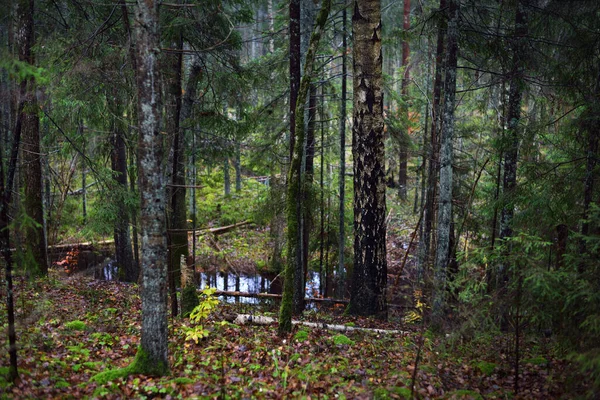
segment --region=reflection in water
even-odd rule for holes
[[[106,259],[102,266],[95,271],[95,278],[98,279],[105,280],[109,281],[118,279],[118,270],[117,265],[115,261],[110,259]]]
[[[204,272],[200,274],[200,281],[199,288],[203,289],[207,287],[214,287],[218,290],[243,292],[252,293],[268,293],[271,286],[271,281],[260,275],[254,275],[250,276],[246,275],[227,274],[222,272],[217,274],[208,274]],[[319,274],[312,271],[309,275],[309,279],[306,285],[306,291],[305,295],[308,297],[314,297],[319,291]],[[226,302],[230,303],[239,302],[249,304],[259,304],[259,298],[242,297],[222,296]]]

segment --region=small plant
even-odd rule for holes
[[[294,339],[300,342],[306,341],[308,338],[308,332],[305,330],[300,330],[295,334]]]
[[[78,320],[68,322],[65,324],[65,328],[76,331],[83,331],[87,329],[87,325],[82,321]]]
[[[200,323],[204,321],[216,307],[219,303],[219,300],[214,295],[216,291],[216,288],[207,288],[202,291],[203,298],[199,305],[194,308],[189,317],[191,322],[199,324],[190,328],[186,326],[186,340],[193,340],[197,344],[199,340],[209,336],[209,331]]]
[[[355,342],[346,336],[342,334],[338,334],[333,337],[333,341],[335,345],[351,345],[355,344]]]

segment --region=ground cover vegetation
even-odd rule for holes
[[[593,0],[451,0],[393,1],[223,0],[163,2],[155,1],[0,0],[0,77],[0,242],[3,298],[0,373],[1,397],[198,398],[596,398],[600,390],[600,187],[600,4]],[[261,316],[277,320],[260,326]],[[390,333],[348,328],[378,328]]]

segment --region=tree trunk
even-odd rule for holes
[[[513,236],[512,220],[514,213],[514,198],[516,187],[518,153],[519,143],[519,124],[521,116],[521,103],[523,94],[524,76],[525,36],[528,30],[527,25],[527,16],[523,2],[519,0],[517,4],[517,9],[515,15],[515,31],[513,41],[512,67],[510,79],[508,113],[505,119],[507,126],[507,130],[505,138],[506,144],[504,154],[504,167],[503,190],[504,205],[501,213],[499,238],[504,240]],[[502,262],[499,266],[497,280],[497,288],[501,290],[506,287],[509,277],[506,264]]]
[[[440,151],[440,177],[438,223],[438,235],[435,266],[434,271],[434,287],[432,313],[433,324],[440,324],[445,304],[446,290],[446,279],[450,253],[450,235],[452,219],[453,152],[454,116],[455,101],[459,26],[458,28],[459,10],[458,0],[449,0],[449,16],[446,59],[446,69],[444,91],[444,105],[443,122]]]
[[[224,194],[226,197],[231,195],[231,183],[229,167],[230,167],[229,162],[229,158],[227,155],[224,159],[223,163],[224,181]]]
[[[403,23],[404,39],[402,43],[402,58],[401,63],[403,74],[401,85],[401,94],[404,104],[402,111],[406,129],[405,130],[406,135],[408,136],[410,123],[409,118],[408,95],[408,87],[410,79],[410,71],[409,64],[410,50],[408,38],[408,33],[410,29],[410,0],[404,0],[403,15]],[[407,200],[407,175],[408,153],[407,146],[400,144],[399,161],[399,198],[403,201]]]
[[[582,255],[587,253],[586,237],[590,234],[589,212],[592,203],[597,171],[599,143],[600,141],[600,117],[597,113],[600,108],[598,104],[591,104],[588,111],[585,116],[584,129],[586,130],[587,142],[586,167],[584,182],[583,210],[581,226],[580,230],[582,237],[579,244],[579,250]],[[600,74],[598,74],[594,89],[594,95],[591,101],[597,102],[600,97]],[[578,267],[579,272],[583,273],[585,269],[584,263],[580,263]]]
[[[342,300],[345,296],[345,287],[346,275],[344,255],[346,238],[345,229],[345,185],[346,161],[345,157],[346,153],[346,126],[347,110],[346,106],[347,98],[347,8],[345,5],[342,12],[342,71],[340,117],[340,162],[339,185],[339,244],[338,255],[337,278],[336,296]]]
[[[34,221],[36,225],[29,223],[25,229],[25,251],[30,254],[35,264],[34,269],[30,271],[33,275],[47,275],[48,267],[47,250],[44,227],[44,215],[42,191],[43,184],[42,177],[42,172],[38,107],[36,96],[35,80],[30,76],[27,80],[27,88],[24,94],[24,105],[22,113],[22,154],[21,167],[24,190],[23,204],[25,213]],[[16,33],[19,50],[19,60],[34,66],[34,60],[32,49],[34,42],[34,23],[33,19],[34,5],[33,0],[20,0],[17,6],[17,13],[20,26]]]
[[[427,181],[427,187],[422,235],[419,241],[419,266],[417,271],[418,281],[422,280],[429,265],[431,260],[435,259],[432,242],[435,242],[434,219],[435,221],[435,200],[437,196],[437,187],[439,167],[439,132],[441,128],[441,120],[440,105],[443,82],[442,75],[445,29],[445,18],[439,22],[436,50],[436,59],[435,74],[433,94],[433,103],[431,109],[432,116],[431,129],[431,136],[428,153],[429,157]],[[440,0],[440,10],[444,10],[446,6],[446,0]]]
[[[198,82],[201,78],[202,69],[198,58],[194,57],[192,61],[184,95],[182,101],[180,116],[180,133],[181,137],[179,140],[180,146],[179,150],[178,163],[181,167],[186,163],[184,147],[186,133],[191,122],[189,120],[192,114],[193,104],[196,98]],[[198,303],[198,296],[195,290],[194,274],[195,270],[195,235],[193,235],[192,256],[189,255],[188,235],[185,231],[185,251],[182,247],[180,253],[186,257],[186,267],[188,270],[186,274],[191,279],[186,279],[182,293],[181,310],[181,314],[184,316],[188,315]],[[183,186],[183,190],[174,193],[172,204],[173,209],[177,211],[177,216],[173,215],[173,223],[180,223],[180,229],[185,227],[188,223],[185,219],[185,200],[186,192]],[[193,178],[191,183],[193,187],[191,199],[192,203],[191,211],[193,224],[192,228],[195,229],[195,157],[192,155],[192,168],[194,172]],[[185,169],[182,167],[172,174],[178,177],[178,182],[185,182],[179,174],[185,175]],[[192,142],[192,149],[195,148],[195,139]],[[181,206],[184,211],[180,211]],[[181,242],[183,246],[183,236]]]
[[[139,140],[138,151],[139,190],[141,195],[140,213],[140,226],[142,242],[142,267],[141,306],[142,318],[141,344],[132,368],[133,372],[149,375],[163,375],[169,372],[168,357],[167,303],[167,260],[165,202],[165,179],[162,167],[163,155],[163,136],[161,132],[161,92],[158,60],[160,47],[159,30],[158,2],[152,0],[136,1],[134,8],[136,55],[138,71],[137,80]]]
[[[8,330],[8,347],[9,359],[8,382],[14,382],[18,377],[18,364],[15,323],[14,300],[12,273],[13,262],[10,247],[9,210],[17,166],[22,127],[23,108],[26,101],[27,82],[25,79],[20,86],[20,97],[17,109],[15,126],[13,132],[13,141],[5,182],[4,165],[4,148],[0,145],[0,249],[5,260],[5,276],[7,291],[6,303]],[[34,2],[26,3],[17,3],[17,14],[20,18],[24,13],[30,12]],[[29,35],[25,34],[18,38],[18,43],[23,44],[22,40],[28,41]],[[27,32],[25,29],[20,32]]]
[[[130,237],[129,218],[130,210],[125,206],[118,208],[118,213],[114,229],[115,251],[116,261],[119,271],[119,276],[126,282],[137,282],[139,275],[139,271],[133,260],[133,256]],[[117,186],[116,191],[120,199],[127,195],[127,165],[125,139],[123,130],[116,118],[113,122],[113,141],[112,168],[115,178],[115,182]]]
[[[353,83],[353,143],[352,147],[354,162],[354,265],[349,312],[355,315],[373,315],[387,320],[386,286],[387,282],[386,241],[385,156],[384,138],[382,61],[381,40],[381,5],[379,0],[354,0],[354,11],[352,19],[354,44],[353,51],[354,64]]]
[[[289,7],[289,56],[290,62],[289,66],[290,80],[290,123],[289,158],[292,159],[295,145],[296,135],[295,131],[296,127],[296,107],[301,74],[300,58],[301,60],[300,45],[301,38],[300,31],[300,0],[290,0]]]
[[[304,68],[305,74],[301,82],[297,100],[295,131],[297,135],[288,176],[287,208],[288,234],[288,258],[285,271],[284,290],[280,310],[280,321],[278,330],[280,335],[288,334],[292,328],[291,319],[292,313],[299,305],[293,304],[295,275],[302,265],[301,238],[301,223],[303,214],[301,198],[304,184],[301,174],[305,131],[303,118],[306,100],[311,82],[315,56],[321,36],[331,8],[331,0],[323,0],[322,8],[317,18],[315,27],[311,37]]]
[[[241,160],[241,146],[239,142],[240,141],[236,141],[235,146],[235,160],[234,164],[235,172],[235,190],[237,193],[241,192],[242,187],[242,183]]]
[[[164,55],[165,72],[163,74],[166,82],[165,115],[166,120],[165,126],[168,136],[172,138],[170,153],[170,185],[167,190],[168,206],[168,273],[169,289],[171,301],[171,315],[175,317],[178,313],[177,288],[181,286],[181,258],[187,261],[188,253],[188,233],[180,230],[187,228],[185,200],[186,193],[185,184],[184,136],[180,128],[180,121],[182,106],[182,73],[183,61],[182,52],[178,51],[174,54]],[[183,51],[183,40],[180,33],[170,44],[172,48]]]
[[[82,153],[84,157],[82,157],[81,164],[82,191],[82,210],[83,224],[86,225],[87,223],[87,191],[86,187],[87,183],[86,168],[86,144],[84,134],[84,130],[83,121],[79,120],[78,132],[82,139]]]

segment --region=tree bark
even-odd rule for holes
[[[342,64],[340,118],[340,161],[339,184],[339,244],[338,255],[337,278],[336,296],[341,299],[345,297],[345,291],[346,275],[344,254],[346,238],[345,229],[345,201],[346,147],[346,126],[347,110],[346,106],[347,98],[347,8],[345,4],[342,13]]]
[[[287,208],[288,236],[288,257],[286,265],[283,296],[280,311],[280,322],[278,330],[280,335],[285,335],[291,331],[291,317],[293,312],[299,305],[294,303],[294,290],[295,274],[302,268],[301,233],[301,225],[303,213],[303,204],[300,200],[304,190],[303,186],[302,163],[305,131],[304,126],[304,110],[313,72],[315,55],[331,6],[331,0],[323,0],[322,7],[316,20],[316,24],[311,37],[304,68],[305,75],[302,79],[297,99],[295,131],[297,135],[288,176]]]
[[[4,149],[0,147],[0,249],[5,260],[5,276],[7,291],[6,303],[8,330],[8,347],[9,359],[8,382],[14,382],[18,377],[18,359],[16,339],[13,286],[12,275],[12,269],[13,265],[12,254],[10,247],[9,210],[17,166],[20,143],[21,143],[22,119],[23,110],[25,102],[25,94],[27,86],[27,81],[23,81],[20,86],[20,92],[21,94],[16,114],[17,116],[13,133],[13,141],[5,182],[4,165]],[[21,8],[16,11],[23,12]]]
[[[140,226],[142,242],[142,284],[141,289],[142,313],[141,345],[132,369],[136,372],[151,375],[163,375],[169,372],[168,357],[167,303],[167,261],[165,201],[165,180],[162,164],[164,154],[163,147],[163,136],[160,131],[161,111],[161,92],[158,60],[160,44],[158,2],[151,0],[137,0],[134,7],[135,19],[136,57],[138,70],[137,79],[139,137],[138,154],[139,187],[141,196],[141,205]]]
[[[180,129],[180,120],[182,105],[182,72],[183,62],[182,53],[179,51],[173,54],[164,54],[164,63],[166,67],[163,74],[166,85],[165,95],[165,126],[167,134],[172,139],[170,153],[170,185],[167,189],[168,207],[168,215],[167,222],[169,231],[167,236],[168,244],[168,272],[169,290],[171,302],[171,315],[175,317],[178,313],[177,288],[181,286],[181,257],[188,258],[188,251],[187,232],[177,231],[187,228],[185,200],[186,191],[185,181],[184,136]],[[171,47],[178,50],[183,50],[183,39],[181,34],[175,33],[174,37],[170,42]]]
[[[173,172],[173,178],[177,177],[178,184],[185,183],[185,179],[179,174],[185,175],[185,168],[183,167],[186,163],[184,145],[187,131],[190,123],[189,119],[192,114],[193,105],[197,95],[197,87],[202,75],[202,69],[198,58],[194,57],[190,69],[182,102],[179,126],[179,156],[177,157],[180,168]],[[173,224],[179,223],[180,228],[185,228],[187,224],[185,217],[185,202],[186,192],[185,187],[181,187],[182,191],[173,192],[172,206],[178,215],[173,215],[172,220]],[[195,291],[191,290],[195,285],[194,279],[188,279],[182,292],[181,313],[184,316],[188,315],[198,303],[198,297]],[[190,258],[187,232],[185,234],[185,250],[181,247],[180,255],[183,254],[186,258],[187,277],[194,277],[195,267],[194,255],[195,253],[195,235],[193,235],[192,255]],[[195,187],[192,190],[192,218],[195,222]],[[192,155],[192,167],[195,172],[195,159]],[[195,180],[192,180],[192,186],[195,186]],[[194,148],[195,142],[192,142],[192,148]],[[183,245],[183,235],[182,235],[181,245]]]
[[[445,85],[444,86],[444,108],[440,152],[440,177],[438,223],[438,235],[435,266],[434,271],[434,288],[432,312],[432,319],[434,324],[440,324],[443,316],[443,308],[445,304],[447,270],[450,254],[450,242],[452,223],[453,150],[454,118],[458,47],[459,23],[459,5],[457,0],[449,0],[449,17],[447,41]]]
[[[139,275],[139,271],[136,264],[134,263],[130,233],[130,224],[129,217],[130,211],[127,207],[123,206],[118,209],[118,213],[114,229],[115,251],[116,261],[121,279],[126,282],[137,282]],[[115,182],[117,186],[116,192],[121,200],[126,195],[128,190],[127,181],[127,167],[126,150],[124,134],[122,127],[118,125],[118,120],[113,121],[113,138],[112,168],[115,178]]]
[[[354,44],[353,51],[354,64],[353,93],[353,143],[352,147],[354,162],[354,266],[349,310],[352,315],[373,315],[382,319],[387,319],[386,287],[387,283],[386,239],[386,199],[384,130],[383,109],[384,100],[383,90],[381,36],[381,5],[379,0],[354,0],[354,10],[352,20]]]
[[[504,205],[502,209],[500,220],[500,230],[499,239],[506,239],[513,236],[512,222],[514,214],[514,199],[516,188],[519,141],[519,124],[521,116],[521,103],[523,95],[524,76],[525,38],[528,30],[526,10],[522,0],[518,0],[515,16],[515,31],[512,46],[512,69],[510,75],[510,79],[508,113],[505,119],[507,126],[507,130],[505,138],[506,144],[504,153],[503,180],[503,193]],[[502,289],[506,287],[509,277],[506,264],[502,262],[499,266],[497,280],[497,288]]]
[[[408,137],[410,123],[409,119],[408,94],[408,87],[410,79],[410,73],[409,62],[410,50],[408,38],[408,32],[410,29],[410,0],[404,0],[403,15],[403,29],[405,37],[402,43],[402,56],[401,63],[403,74],[401,85],[401,94],[404,104],[402,111],[406,129],[404,130]],[[407,200],[407,176],[408,154],[407,146],[401,144],[399,154],[399,198],[403,201]]]
[[[439,24],[436,48],[436,59],[435,74],[433,94],[433,103],[431,109],[432,116],[430,141],[428,153],[429,158],[427,180],[427,187],[422,235],[419,241],[419,266],[417,271],[418,281],[422,280],[429,265],[431,260],[435,259],[435,255],[432,244],[435,240],[434,219],[435,221],[435,200],[437,196],[437,187],[439,167],[439,131],[441,130],[442,122],[440,108],[443,80],[442,74],[446,21],[445,19],[441,19]],[[446,0],[440,0],[440,12],[446,8]]]
[[[301,74],[300,58],[301,60],[300,45],[301,38],[300,31],[300,0],[290,0],[289,7],[289,51],[290,97],[290,123],[289,158],[292,159],[295,145],[296,135],[295,131],[296,127],[296,107]]]
[[[34,221],[36,225],[29,223],[25,229],[25,251],[31,255],[35,265],[32,274],[45,276],[48,272],[48,265],[46,239],[44,227],[44,212],[42,190],[43,186],[40,141],[40,134],[38,110],[39,108],[36,97],[35,77],[28,77],[27,82],[27,89],[24,95],[24,106],[22,112],[22,154],[21,167],[24,190],[23,204],[25,213]],[[17,16],[20,26],[16,33],[19,50],[19,60],[34,66],[34,60],[32,49],[34,42],[34,22],[33,18],[34,0],[20,0],[17,5]]]

